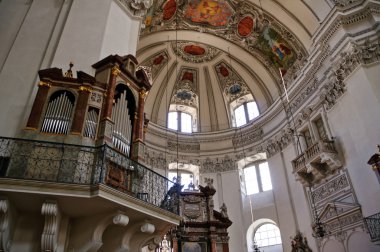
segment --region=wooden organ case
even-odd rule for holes
[[[185,190],[184,192],[180,192],[179,203],[180,214],[183,218],[183,220],[177,228],[172,230],[168,236],[171,241],[173,252],[188,252],[192,251],[203,252],[229,252],[229,247],[228,243],[229,239],[227,228],[233,223],[228,218],[226,206],[223,204],[220,212],[214,210],[213,196],[216,192],[211,182],[205,187],[199,186],[199,191],[195,190]]]
[[[127,158],[137,162],[143,156],[144,128],[148,122],[144,117],[144,104],[147,93],[152,86],[144,70],[137,70],[137,61],[134,56],[128,55],[123,57],[116,55],[111,55],[92,65],[95,70],[95,77],[78,70],[75,78],[72,69],[74,64],[70,63],[70,68],[64,73],[60,68],[51,68],[38,71],[40,80],[38,84],[38,89],[26,127],[22,134],[22,138],[52,142],[57,142],[79,146],[88,146],[96,149],[106,146],[115,151],[120,158],[118,159],[112,157],[107,159],[107,171],[104,175],[106,184],[127,192],[131,190],[130,182],[133,171],[133,164]],[[66,150],[62,150],[62,157]]]

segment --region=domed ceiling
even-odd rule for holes
[[[147,97],[145,111],[150,121],[162,126],[166,126],[166,116],[169,109],[175,105],[195,108],[197,120],[197,132],[205,132],[225,130],[233,126],[231,115],[231,102],[240,103],[253,98],[262,114],[279,96],[284,91],[280,75],[293,76],[307,58],[306,48],[310,45],[311,32],[317,28],[317,19],[303,1],[267,0],[257,1],[211,0],[161,0],[154,1],[146,16],[142,27],[137,56],[141,66],[148,70],[152,79],[153,86]],[[298,17],[306,14],[296,14],[298,10],[305,10],[311,16],[301,22]],[[299,2],[298,7],[293,4],[287,2]]]

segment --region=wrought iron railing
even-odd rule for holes
[[[177,200],[173,198],[173,189],[169,190],[176,184],[166,178],[142,165],[129,159],[125,154],[121,153],[106,145],[98,147],[93,147],[41,141],[0,137],[0,177],[7,178],[65,183],[82,184],[90,185],[103,184],[107,185],[141,200],[172,212],[178,215],[177,208],[172,206]]]
[[[371,241],[375,242],[376,241],[380,241],[380,213],[378,213],[364,218],[367,228],[371,238]]]

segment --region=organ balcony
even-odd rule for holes
[[[297,159],[292,160],[293,174],[295,174],[296,180],[301,182],[304,187],[308,187],[317,183],[331,174],[337,169],[342,166],[341,162],[338,156],[338,153],[334,145],[334,141],[326,140],[319,140],[308,148],[296,158]]]

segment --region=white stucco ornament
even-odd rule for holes
[[[152,5],[153,4],[153,0],[131,0],[130,2],[130,6],[133,11],[134,11],[135,15],[142,16],[146,14],[148,10]]]

